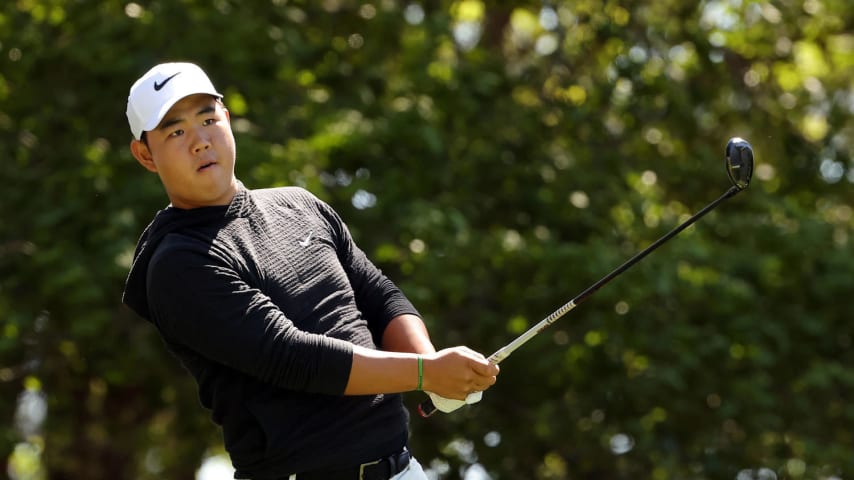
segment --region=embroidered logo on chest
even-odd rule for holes
[[[310,244],[313,234],[313,232],[309,232],[309,234],[303,239],[298,241],[299,245],[303,247],[308,247]]]

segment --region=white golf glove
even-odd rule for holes
[[[426,392],[431,399],[434,406],[440,411],[444,413],[449,413],[454,411],[467,404],[473,404],[479,402],[482,398],[482,392],[480,391],[469,394],[465,400],[448,399],[432,392]]]

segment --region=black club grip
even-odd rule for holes
[[[423,418],[427,418],[431,416],[438,410],[435,406],[429,397],[419,404],[417,408],[418,414]]]

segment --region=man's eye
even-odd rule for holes
[[[179,129],[174,131],[168,136],[173,137],[183,135],[184,131],[181,129]]]
[[[212,118],[210,119],[208,119],[204,120],[203,125],[208,126],[206,125],[210,125],[216,122],[216,119]]]

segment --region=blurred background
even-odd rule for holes
[[[489,355],[728,189],[723,147],[735,135],[751,141],[757,158],[752,185],[604,288],[503,363],[499,382],[480,403],[449,415],[411,419],[411,447],[435,479],[841,479],[854,477],[854,353],[852,347],[854,244],[854,11],[849,0],[430,1],[5,0],[0,8],[0,475],[13,479],[219,479],[232,477],[219,432],[199,404],[194,383],[167,351],[152,327],[120,304],[121,292],[139,233],[167,199],[157,178],[131,158],[125,108],[129,87],[145,70],[162,61],[189,60],[205,68],[230,107],[238,148],[237,176],[250,188],[297,184],[310,190],[340,211],[361,247],[407,293],[425,317],[437,347],[465,344]],[[404,398],[412,410],[424,397],[413,392]]]

